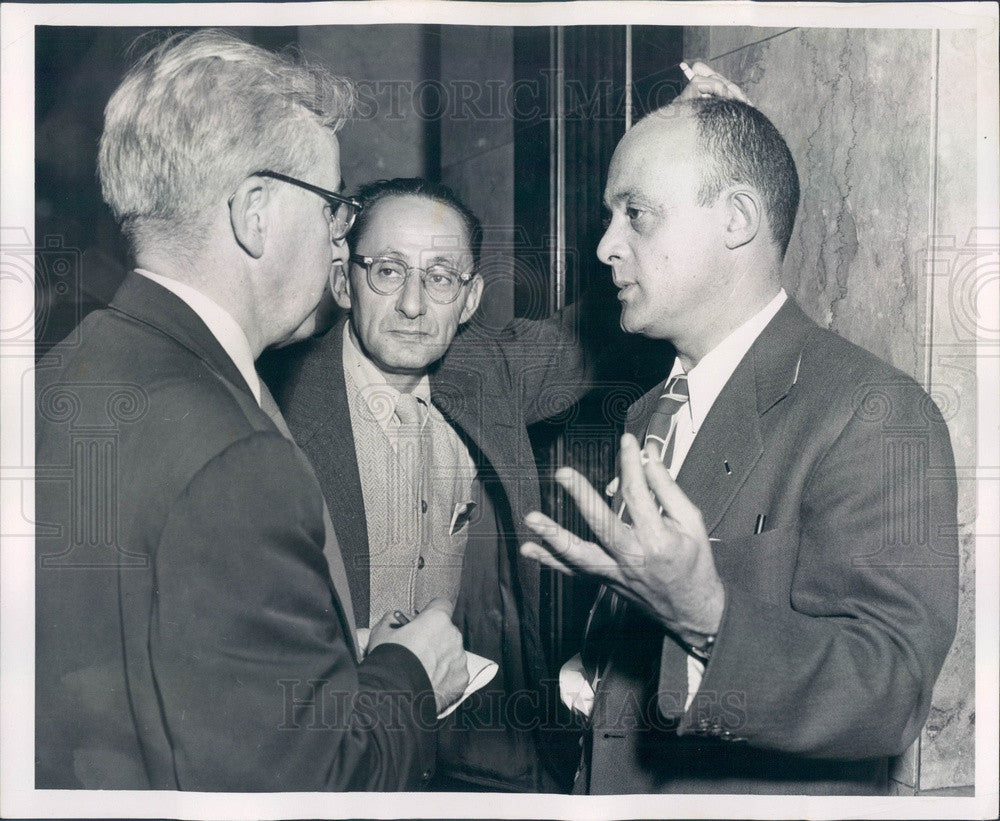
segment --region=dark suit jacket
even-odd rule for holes
[[[611,670],[596,694],[589,770],[576,785],[593,793],[695,792],[746,793],[876,793],[886,790],[886,758],[903,752],[917,736],[928,713],[933,686],[954,634],[957,606],[956,478],[948,432],[937,408],[913,380],[813,322],[790,300],[775,316],[737,368],[707,416],[678,475],[678,483],[702,513],[728,598],[715,647],[694,703],[683,714],[683,692],[670,692],[670,671],[659,662],[674,639],[630,608]],[[626,429],[641,436],[655,403],[657,388],[630,408]],[[758,514],[767,515],[763,533],[753,534]]]
[[[540,506],[538,477],[526,425],[559,413],[578,399],[586,388],[587,377],[574,328],[576,312],[570,309],[546,321],[516,320],[498,334],[488,334],[473,326],[462,330],[430,377],[432,401],[462,438],[476,462],[484,493],[472,519],[454,620],[463,632],[466,649],[500,662],[500,675],[468,709],[481,708],[478,717],[461,710],[445,729],[441,745],[441,767],[451,777],[483,788],[537,790],[542,778],[530,733],[513,731],[513,714],[522,715],[529,731],[536,718],[537,699],[524,689],[537,687],[546,674],[538,626],[538,566],[518,553],[523,516]],[[297,441],[315,466],[344,554],[358,624],[368,623],[370,570],[367,527],[343,371],[343,319],[323,336],[280,352],[268,362],[268,379]],[[510,700],[518,692],[521,703]]]
[[[156,284],[132,273],[109,308],[89,315],[79,330],[79,344],[57,346],[39,365],[37,387],[36,788],[262,790],[414,789],[429,780],[435,756],[434,705],[427,676],[416,656],[396,644],[377,648],[360,666],[323,552],[325,539],[321,490],[303,455],[262,412],[237,369],[202,322],[182,301]]]

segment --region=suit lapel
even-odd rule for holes
[[[625,432],[630,433],[638,439],[641,445],[643,441],[648,423],[658,398],[663,392],[665,382],[661,381],[629,407],[626,415],[625,426]]]
[[[253,424],[259,422],[272,428],[276,425],[261,408],[238,368],[205,324],[190,307],[174,294],[151,280],[133,272],[127,276],[111,304],[111,308],[153,327],[176,341],[206,363],[229,391],[247,419]],[[335,598],[339,619],[346,635],[352,637],[347,643],[357,661],[357,646],[352,635],[352,622],[344,611],[340,593]],[[304,470],[312,469],[311,462],[296,448],[302,458]]]
[[[702,513],[706,528],[710,534],[717,526],[763,451],[762,417],[787,395],[797,377],[803,342],[815,326],[792,300],[788,299],[745,355],[720,393],[705,419],[687,455],[677,478],[678,484]],[[641,439],[662,387],[658,385],[633,405],[627,416],[626,429]]]
[[[503,414],[506,409],[482,407],[482,401],[494,395],[484,391],[484,375],[481,369],[458,363],[453,353],[449,353],[440,367],[430,371],[431,401],[458,434],[468,442],[492,465],[507,465],[513,462],[510,454],[503,449],[513,438],[513,430],[508,438],[501,432],[509,426]],[[517,488],[503,483],[513,508],[515,504]],[[484,412],[493,414],[488,425],[483,418]],[[485,435],[487,430],[497,431],[493,436]]]
[[[290,379],[286,395],[279,400],[296,440],[312,462],[319,477],[342,552],[352,597],[354,613],[359,624],[368,624],[370,603],[370,572],[369,539],[363,496],[343,367],[343,330],[346,319],[342,319],[321,338],[307,342],[296,353],[295,373]]]
[[[733,373],[706,417],[685,459],[677,478],[679,485],[701,512],[708,533],[712,532],[724,514],[732,499],[763,451],[756,397],[752,357],[748,354]]]
[[[464,341],[457,337],[439,367],[430,372],[431,400],[448,422],[473,448],[473,456],[479,468],[479,479],[483,480],[482,459],[492,466],[517,464],[516,441],[520,433],[507,415],[509,408],[486,407],[483,402],[495,400],[501,395],[478,362],[478,367],[471,364],[476,360],[463,361]],[[519,518],[532,509],[540,507],[536,481],[529,486],[523,482],[511,481],[511,471],[500,471],[497,475],[513,519],[514,539],[518,538]],[[537,563],[522,556],[516,549],[510,560],[515,564],[524,599],[536,609],[539,598],[539,577]],[[498,543],[505,544],[504,533],[498,533]],[[491,414],[489,423],[484,418],[484,414]],[[484,481],[483,490],[488,492]]]

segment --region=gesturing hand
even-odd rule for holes
[[[700,511],[693,505],[657,458],[648,458],[644,465],[637,440],[630,433],[622,436],[620,456],[622,494],[632,518],[632,526],[622,522],[581,474],[569,468],[558,469],[556,479],[575,501],[600,544],[585,541],[535,510],[524,521],[543,543],[527,542],[520,548],[523,555],[570,575],[579,572],[598,576],[610,588],[639,605],[690,644],[698,646],[717,632],[725,601],[724,588],[717,572]]]

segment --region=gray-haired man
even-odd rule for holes
[[[318,483],[253,365],[263,348],[308,333],[332,267],[347,261],[345,238],[359,205],[342,195],[336,132],[351,110],[349,83],[210,30],[167,42],[139,61],[109,102],[99,156],[102,189],[131,244],[137,265],[108,308],[86,318],[77,345],[59,345],[40,364],[38,388],[36,787],[227,790],[414,789],[431,779],[435,760],[435,714],[461,692],[467,680],[460,634],[450,622],[451,604],[432,601],[411,624],[392,630],[386,618],[374,624],[368,654],[360,663],[343,561]],[[46,480],[69,462],[75,471],[69,484]]]

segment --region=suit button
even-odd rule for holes
[[[419,556],[418,558],[417,567],[419,569],[423,569],[425,565],[425,561],[423,556]]]
[[[423,772],[421,777],[425,781],[429,781],[432,776],[432,772],[429,768]]]
[[[428,505],[426,500],[421,500],[421,513],[426,514],[428,509]]]

